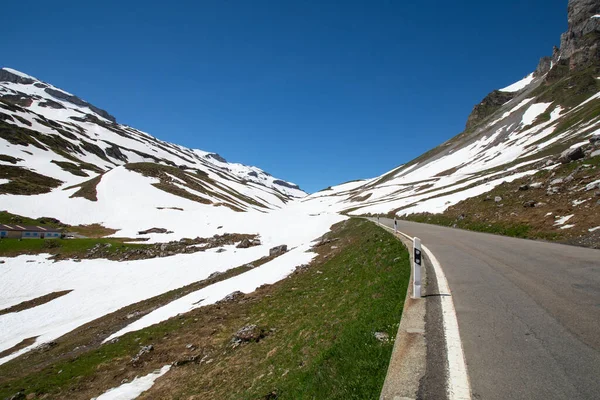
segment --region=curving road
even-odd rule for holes
[[[398,220],[398,230],[412,236],[417,236],[435,255],[441,264],[451,289],[456,312],[474,399],[600,399],[600,251],[557,244],[511,238]],[[380,223],[393,227],[393,220],[381,218]]]

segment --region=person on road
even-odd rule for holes
[[[395,217],[394,220],[394,232],[397,233],[397,221]]]

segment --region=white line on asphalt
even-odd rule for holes
[[[444,330],[446,342],[448,362],[448,396],[450,400],[464,400],[471,399],[471,394],[470,387],[464,354],[454,305],[450,290],[445,275],[439,262],[430,250],[423,244],[422,249],[426,252],[435,272],[439,291],[442,309]],[[446,294],[451,296],[442,296]]]
[[[449,286],[445,275],[439,262],[432,252],[423,244],[422,249],[424,250],[432,264],[438,287],[442,309],[443,323],[447,351],[448,365],[448,380],[447,393],[450,400],[471,400],[471,393],[467,370],[459,330],[455,309]],[[399,231],[397,232],[412,241],[413,237]],[[378,224],[384,227],[390,229],[390,228],[380,223]]]

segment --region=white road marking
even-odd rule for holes
[[[446,343],[448,364],[448,374],[447,393],[450,400],[471,400],[471,392],[467,369],[454,305],[449,286],[445,275],[439,262],[432,252],[423,244],[422,249],[424,250],[432,264],[437,283],[441,301],[444,333]],[[412,241],[414,238],[402,232],[397,232]],[[380,223],[378,224],[391,230],[390,228]]]
[[[423,244],[422,249],[426,252],[428,257],[432,264],[437,280],[439,294],[447,294],[450,296],[440,296],[441,303],[448,361],[448,398],[451,400],[462,400],[471,399],[471,392],[467,369],[454,305],[450,289],[440,263],[429,249]]]

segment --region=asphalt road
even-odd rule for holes
[[[398,229],[411,236],[417,236],[434,254],[442,265],[452,293],[474,399],[600,399],[600,251],[570,246],[525,240],[402,221],[398,221]],[[393,220],[381,218],[380,222],[393,227]]]

